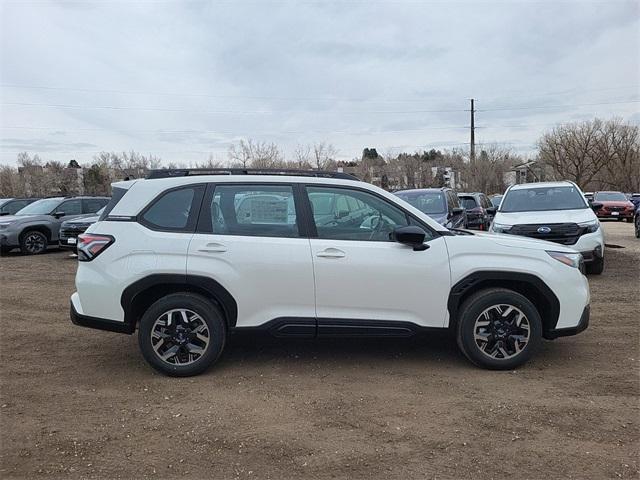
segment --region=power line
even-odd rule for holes
[[[240,115],[263,114],[269,115],[274,114],[291,112],[306,113],[313,112],[310,110],[285,109],[279,112],[270,110],[243,111],[239,110],[199,110],[170,108],[151,106],[125,106],[103,105],[52,104],[46,103],[14,102],[2,102],[0,105],[11,106],[37,106],[55,108],[92,109],[125,110],[156,111],[207,114],[233,114]],[[440,110],[414,110],[392,111],[383,110],[381,111],[338,111],[342,114],[401,114],[424,113],[440,113],[463,112],[467,109],[442,109]],[[320,113],[316,111],[312,113]]]
[[[0,88],[31,89],[58,91],[73,91],[89,93],[106,93],[124,95],[159,96],[170,96],[200,98],[229,99],[279,100],[314,101],[348,102],[361,103],[369,102],[378,103],[401,103],[405,102],[416,103],[419,99],[355,99],[341,98],[333,96],[317,97],[266,96],[248,95],[216,95],[200,93],[166,92],[133,91],[117,89],[102,89],[77,87],[35,85],[22,85],[16,84],[0,83]],[[640,89],[640,85],[630,85],[597,89],[587,89],[576,91],[551,92],[535,94],[524,95],[524,98],[565,95],[573,95],[588,92],[611,91],[629,89]],[[512,98],[523,98],[522,95]]]
[[[636,103],[640,103],[640,100],[629,100],[627,101],[599,102],[595,103],[568,104],[562,105],[553,105],[533,106],[511,107],[504,107],[484,109],[477,110],[477,112],[506,111],[515,110],[543,109],[554,108],[566,108],[588,106],[610,105],[623,104]]]

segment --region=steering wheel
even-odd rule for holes
[[[376,219],[372,218],[371,222],[372,224],[372,230],[370,235],[369,236],[368,240],[370,241],[377,235],[381,232],[383,227],[386,223],[383,219],[382,214],[380,211]],[[376,222],[374,227],[373,224],[374,220]]]

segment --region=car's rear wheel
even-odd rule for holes
[[[221,311],[211,302],[202,296],[190,293],[175,293],[160,299],[150,306],[141,318],[138,335],[139,346],[144,357],[154,369],[171,376],[191,376],[201,373],[217,360],[222,352],[226,341],[226,323]]]
[[[498,370],[513,369],[525,363],[530,358],[540,345],[542,336],[542,324],[540,316],[534,305],[525,296],[507,289],[497,288],[484,290],[474,294],[465,301],[460,311],[457,327],[457,341],[461,350],[469,360],[478,366],[489,369]]]
[[[31,255],[40,254],[46,251],[48,243],[48,238],[44,233],[36,230],[32,230],[23,233],[20,238],[20,249],[23,254]]]
[[[586,273],[591,274],[598,275],[603,273],[605,264],[604,256],[600,258],[595,257],[593,261],[586,265]]]

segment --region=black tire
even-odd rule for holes
[[[186,292],[171,294],[162,298],[151,305],[141,318],[138,333],[138,340],[140,349],[146,361],[155,369],[169,376],[186,377],[200,374],[213,364],[220,356],[225,346],[227,330],[225,319],[219,308],[207,299],[199,295]],[[155,349],[152,337],[152,331],[156,322],[168,312],[177,309],[182,309],[190,311],[200,317],[208,329],[208,343],[200,357],[188,364],[178,364],[162,359]],[[184,346],[178,346],[178,350],[188,356]],[[173,347],[177,345],[170,339],[167,343]],[[180,360],[175,356],[174,361]]]
[[[42,254],[47,250],[48,242],[48,238],[43,232],[36,230],[30,230],[21,234],[20,239],[20,249],[23,254],[30,255]]]
[[[479,291],[470,296],[464,303],[459,311],[457,327],[457,342],[460,349],[471,362],[480,367],[493,370],[508,370],[516,368],[527,362],[539,347],[542,339],[542,323],[541,318],[533,303],[524,296],[511,290],[500,288]],[[494,358],[480,348],[475,339],[476,329],[476,323],[485,311],[493,307],[506,305],[513,307],[523,313],[528,323],[528,341],[521,350],[513,352],[513,356],[503,358]],[[502,340],[487,342],[485,346],[488,350],[490,344],[505,345],[507,341],[512,345],[510,338],[506,338],[504,344]],[[494,338],[491,333],[487,338]],[[512,316],[508,315],[505,320]],[[498,320],[502,320],[501,316]]]
[[[586,265],[586,270],[587,274],[598,275],[602,274],[604,270],[605,265],[605,261],[604,256],[600,258],[595,258],[592,262]]]

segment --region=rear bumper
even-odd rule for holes
[[[107,319],[92,317],[80,314],[76,309],[76,308],[72,297],[70,304],[70,316],[71,322],[76,325],[101,330],[109,331],[118,333],[133,334],[135,330],[135,326],[124,322],[120,322]]]
[[[568,328],[554,329],[546,331],[544,337],[547,339],[551,340],[559,337],[576,335],[587,329],[589,325],[590,315],[590,307],[588,304],[584,309],[579,322],[577,326]]]

